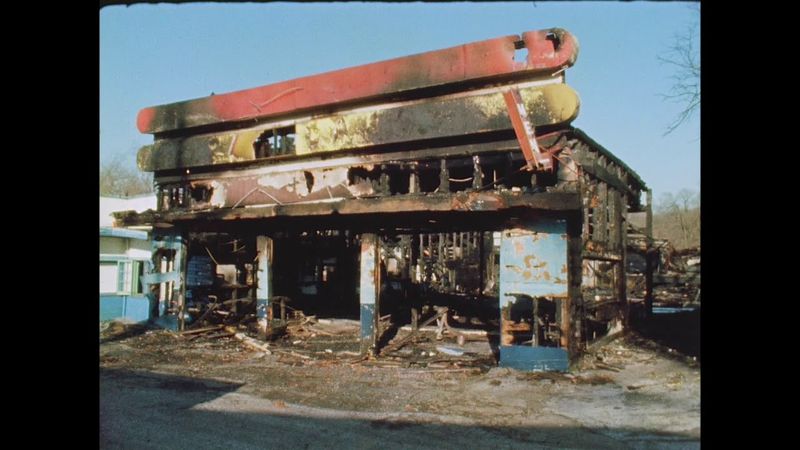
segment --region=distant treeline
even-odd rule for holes
[[[700,206],[700,197],[698,192],[684,189],[675,194],[668,193],[662,195],[656,204],[653,219],[653,233],[655,238],[669,240],[676,249],[681,249],[700,246],[701,225]]]

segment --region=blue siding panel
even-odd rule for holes
[[[554,371],[567,372],[569,364],[568,354],[565,349],[552,347],[534,347],[517,345],[500,347],[500,355],[499,366],[512,368],[524,371]]]
[[[148,240],[148,234],[146,231],[134,230],[122,228],[104,227],[100,227],[100,237],[113,237],[126,238],[140,240]]]
[[[527,222],[518,228],[503,230],[500,251],[500,271],[499,304],[501,312],[501,323],[503,323],[502,311],[523,298],[547,297],[552,298],[565,298],[568,290],[567,241],[566,219],[540,219]],[[553,347],[536,347],[529,345],[500,345],[499,366],[529,371],[567,371],[569,364],[568,353],[565,349]]]
[[[100,295],[100,321],[125,319],[140,323],[150,320],[150,300],[144,296],[136,296],[112,295]]]
[[[125,301],[124,296],[112,295],[100,295],[100,321],[105,321],[117,319],[123,317],[124,312],[124,303]]]

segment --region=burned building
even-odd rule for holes
[[[223,304],[249,311],[264,334],[292,308],[316,315],[360,319],[362,353],[381,356],[381,317],[393,324],[426,324],[436,317],[449,319],[452,326],[484,328],[497,347],[499,364],[524,369],[563,370],[588,342],[625,325],[627,310],[625,283],[626,214],[641,210],[640,195],[647,186],[630,168],[582,131],[569,125],[579,115],[579,97],[565,81],[565,72],[578,58],[578,41],[565,30],[549,28],[198,99],[143,109],[137,118],[140,131],[154,135],[154,142],[138,151],[139,169],[154,172],[158,201],[157,211],[118,213],[118,223],[153,225],[153,258],[142,282],[149,286],[160,324],[180,329]]]

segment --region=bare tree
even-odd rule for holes
[[[699,32],[699,22],[694,22],[681,34],[676,35],[673,43],[664,55],[657,56],[660,61],[673,67],[674,72],[671,78],[673,82],[672,86],[668,93],[661,95],[664,100],[683,104],[683,109],[669,125],[664,135],[671,133],[690,118],[691,118],[700,106],[701,97],[700,74],[701,67],[700,62],[700,49],[696,46],[695,41]],[[700,10],[699,3],[690,6],[697,12],[699,18]]]
[[[154,192],[152,174],[139,171],[138,168],[134,167],[127,163],[121,155],[116,155],[108,163],[101,164],[99,178],[100,195],[120,196],[124,197],[129,196]]]
[[[700,239],[700,197],[696,191],[682,189],[676,194],[668,193],[662,194],[656,208],[657,213],[654,217],[654,235],[671,241],[676,248],[684,248],[699,245]]]

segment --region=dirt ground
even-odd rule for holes
[[[263,448],[265,436],[261,433],[237,431],[249,423],[252,427],[282,427],[281,438],[269,444],[321,449],[335,443],[357,448],[443,448],[496,446],[500,448],[696,448],[700,447],[700,364],[632,333],[589,350],[569,373],[529,373],[496,367],[486,337],[473,336],[460,346],[452,335],[438,342],[431,332],[391,355],[372,360],[359,360],[357,321],[340,321],[311,326],[302,337],[288,336],[269,344],[269,354],[260,352],[231,337],[212,338],[214,334],[181,336],[167,331],[114,323],[101,325],[100,342],[101,448],[162,448],[130,430],[145,428],[151,419],[154,430],[163,426],[162,414],[175,426],[191,429],[184,434],[203,435],[204,439],[185,448]],[[203,411],[226,411],[226,421],[235,416],[236,430],[209,433],[202,416],[185,415],[189,411],[196,415]],[[222,423],[218,417],[209,419],[213,430]],[[154,408],[145,398],[155,398],[162,408]],[[318,433],[338,426],[345,431]],[[173,406],[179,419],[168,413]],[[145,397],[131,398],[135,391]]]

